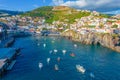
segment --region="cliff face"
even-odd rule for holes
[[[116,36],[113,36],[109,34],[100,34],[94,33],[80,34],[76,33],[73,31],[68,31],[63,33],[62,32],[62,36],[72,37],[71,38],[72,40],[82,42],[80,43],[89,44],[99,44],[105,47],[109,48],[118,52],[120,52],[120,37]]]

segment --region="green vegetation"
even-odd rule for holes
[[[51,6],[44,6],[46,7],[41,7],[34,10],[26,13],[24,14],[22,14],[22,16],[26,16],[37,17],[46,17],[44,18],[48,21],[46,22],[50,22],[47,20],[51,19],[52,15],[53,17],[53,12],[52,11],[53,7]]]
[[[119,37],[119,34],[112,34],[113,39],[114,38]]]
[[[112,17],[106,14],[101,14],[98,16],[106,18],[109,18]]]
[[[42,28],[42,30],[49,30],[46,28]]]
[[[115,24],[111,27],[114,28],[118,28],[118,25]]]
[[[97,26],[95,26],[90,25],[90,26],[87,27],[91,28],[95,28]]]
[[[22,16],[26,16],[37,17],[46,17],[46,18],[50,17],[52,13],[52,8],[54,7],[48,6],[44,6],[46,7],[41,7],[34,10],[26,13],[24,14],[22,14]]]
[[[115,21],[108,20],[107,22],[114,23]]]
[[[69,24],[74,23],[76,18],[77,19],[78,19],[82,17],[88,16],[92,13],[91,12],[79,11],[76,10],[72,8],[61,6],[56,7],[48,6],[43,6],[45,7],[41,7],[29,12],[22,14],[22,16],[26,16],[37,17],[44,17],[46,19],[46,23],[52,23],[54,21],[60,21],[65,22]],[[111,16],[105,14],[101,14],[98,16],[96,17],[104,17],[107,18]]]
[[[88,12],[77,12],[79,13],[75,13],[64,16],[65,18],[69,20],[68,23],[72,23],[76,21],[74,20],[82,17],[89,16],[91,14]]]
[[[64,10],[64,8],[60,10],[53,10],[53,7],[51,6],[44,6],[46,7],[41,7],[34,10],[30,12],[28,12],[24,14],[22,14],[22,16],[26,16],[37,17],[45,17],[47,23],[52,23],[54,21],[59,21],[57,20],[61,21],[65,21],[66,19],[69,20],[65,22],[69,23],[72,23],[76,21],[74,20],[85,16],[89,16],[90,14],[90,12],[86,12],[76,11],[75,9],[69,8],[68,8]]]

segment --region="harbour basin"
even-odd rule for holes
[[[101,46],[95,45],[85,45],[78,42],[75,42],[62,37],[45,37],[37,36],[33,36],[31,37],[17,38],[13,46],[13,47],[18,48],[18,47],[22,48],[21,53],[16,59],[16,63],[11,71],[8,71],[4,76],[0,78],[0,80],[120,80],[120,61],[120,54],[107,48]],[[77,71],[76,66],[78,64],[84,67],[86,71],[85,72],[83,75],[81,72]],[[59,67],[59,70],[55,70],[54,67],[56,63]],[[39,66],[39,62],[43,64],[43,66],[40,70]],[[47,62],[47,58],[51,58],[50,59],[49,65]],[[62,51],[62,50],[66,50],[66,52],[64,55]],[[74,56],[69,55],[74,52]],[[54,50],[57,50],[56,54],[55,52],[54,54]],[[59,56],[60,60],[60,61],[57,60]],[[75,43],[77,46],[76,48],[74,45]],[[45,44],[46,44],[46,46],[42,46]]]

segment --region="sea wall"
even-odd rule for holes
[[[69,37],[69,39],[73,39],[72,40],[80,42],[86,44],[96,44],[94,45],[99,44],[105,47],[109,48],[118,52],[120,52],[120,36],[113,35],[109,34],[100,34],[91,32],[89,33],[83,34],[79,34],[73,31],[69,30],[69,31],[64,32],[60,35],[67,37]]]

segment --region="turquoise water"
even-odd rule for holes
[[[80,44],[81,43],[71,41],[67,39],[60,37],[28,37],[26,38],[21,38],[17,39],[13,47],[22,47],[21,55],[20,55],[16,58],[17,60],[17,62],[11,71],[7,72],[0,80],[120,80],[120,54],[109,49],[101,46],[96,46]],[[77,71],[76,66],[74,65],[79,64],[83,66],[86,70],[87,71],[83,74]],[[51,55],[48,51],[53,50],[56,49],[59,51],[56,54],[52,53]],[[55,71],[54,66],[56,63],[59,67],[59,71]],[[43,67],[41,70],[39,67],[39,62],[43,63]],[[51,60],[49,64],[47,64],[46,59],[48,58],[52,59]],[[64,56],[62,52],[63,49],[67,50],[66,54]],[[71,57],[70,54],[73,53],[75,54],[75,57]],[[61,58],[60,62],[57,61],[58,56],[59,57]],[[46,45],[46,47],[43,47],[44,42]],[[77,44],[77,47],[74,47],[74,44]],[[93,76],[89,75],[91,74],[95,75]]]

